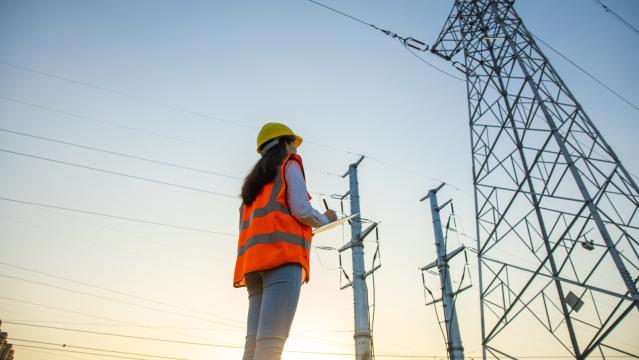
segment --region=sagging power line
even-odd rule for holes
[[[0,60],[0,64],[54,79],[93,89],[158,106],[178,111],[198,117],[222,122],[246,129],[254,129],[255,127],[247,124],[218,117],[205,114],[179,106],[177,106],[122,92],[113,90],[97,85],[82,81],[75,80],[68,77],[58,75],[11,63],[6,61]],[[216,147],[206,144],[201,144],[148,130],[136,128],[99,119],[84,117],[86,116],[79,116],[89,120],[96,121],[127,129],[182,142],[188,142],[194,144],[203,145],[210,148],[215,148],[224,151],[225,149]],[[351,155],[358,154],[357,152],[341,148],[333,145],[329,145],[318,142],[311,139],[306,139],[307,142],[317,146]],[[0,97],[2,99],[16,102],[20,102],[24,104],[34,106],[32,103],[5,97]],[[59,110],[54,111],[77,117],[79,115]],[[51,110],[51,108],[35,105],[44,109]]]
[[[0,100],[11,102],[25,106],[34,108],[71,117],[77,119],[94,122],[117,128],[163,139],[191,145],[206,149],[230,154],[247,159],[255,159],[255,154],[236,151],[226,148],[175,136],[144,128],[135,127],[112,121],[76,113],[31,102],[4,96],[0,96]],[[143,160],[145,157],[134,155],[126,154],[119,152],[98,149],[94,147],[86,145],[80,145],[58,140],[35,135],[28,135],[23,132],[8,130],[5,132],[11,132],[17,135],[22,135],[29,136],[43,140],[56,142],[85,149],[110,153],[114,155],[124,156],[140,160],[154,162],[176,167],[190,168],[186,166],[177,164],[168,165],[171,163],[150,159]],[[353,152],[333,146],[325,145],[306,139],[306,143],[312,143],[319,146],[337,151],[343,152],[349,155],[360,155],[359,153]],[[322,175],[333,176],[329,171],[309,167],[307,170]],[[391,163],[374,158],[371,159],[387,165]],[[219,176],[237,177],[233,175],[223,174]],[[198,170],[191,168],[188,170],[198,171],[202,172],[207,170]]]
[[[106,287],[93,284],[83,281],[72,279],[47,272],[13,264],[2,261],[0,261],[0,265],[16,269],[23,271],[46,276],[55,279],[61,280],[72,283],[119,295],[123,295],[132,298],[155,304],[164,306],[183,311],[217,318],[227,322],[232,322],[237,325],[243,323],[243,321],[228,318],[202,311],[191,309],[160,301],[159,300],[141,296]],[[211,319],[207,319],[208,322]]]
[[[134,132],[155,137],[182,143],[193,145],[204,148],[227,153],[247,158],[253,158],[254,155],[247,153],[239,152],[216,146],[206,143],[199,142],[170,135],[148,129],[135,127],[108,120],[101,119],[94,117],[76,113],[39,104],[19,99],[4,96],[0,96],[1,100],[7,101],[22,105],[68,116],[73,118],[95,122],[117,128],[123,129]]]
[[[463,79],[457,77],[438,67],[416,54],[413,50],[424,52],[428,51],[430,47],[425,43],[412,37],[404,37],[392,31],[381,28],[371,23],[369,23],[357,17],[334,8],[315,0],[306,0],[314,4],[325,8],[333,12],[362,24],[376,31],[378,31],[393,39],[397,39],[408,52],[430,67],[443,74],[456,79],[463,81]]]
[[[217,176],[229,178],[235,180],[243,180],[243,178],[235,175],[227,174],[217,171],[205,169],[195,168],[191,166],[149,158],[138,155],[105,149],[87,145],[79,144],[67,141],[21,132],[8,129],[0,128],[0,131],[7,133],[36,139],[78,148],[107,154],[127,158],[180,169]],[[326,195],[323,193],[310,191],[311,194],[322,195]]]
[[[138,180],[148,182],[189,190],[220,196],[236,199],[239,199],[239,195],[228,194],[200,188],[178,184],[160,180],[148,178],[130,174],[104,169],[94,167],[75,163],[29,154],[0,148],[0,152],[46,161],[68,166],[90,170],[94,171]]]
[[[150,341],[185,345],[189,345],[206,347],[234,349],[241,350],[245,346],[220,344],[178,340],[161,338],[145,337],[141,336],[104,332],[68,328],[29,324],[13,322],[6,322],[7,324],[11,324],[19,326],[24,326],[72,332],[107,336],[133,339]],[[288,353],[309,354],[331,356],[353,356],[356,354],[350,353],[326,352],[291,350],[287,350]],[[387,357],[425,359],[432,359],[432,355],[420,355],[398,354],[377,354],[376,356],[384,358]]]
[[[56,348],[49,348],[52,350],[58,350],[67,351],[67,348],[71,349],[75,349],[97,351],[104,352],[102,353],[95,353],[79,352],[85,354],[89,354],[99,356],[113,357],[113,354],[118,355],[130,355],[135,356],[150,357],[156,359],[181,360],[188,360],[185,358],[175,357],[159,355],[155,354],[146,354],[131,352],[122,351],[100,348],[73,345],[65,343],[54,343],[34,340],[28,339],[14,338],[10,338],[11,340],[20,342],[24,342],[34,344],[43,345],[56,346]],[[23,345],[16,344],[19,346],[25,346]]]
[[[234,179],[239,180],[243,179],[240,177],[210,170],[194,168],[189,166],[174,163],[155,159],[152,159],[136,155],[89,146],[70,142],[37,135],[1,128],[0,131],[7,133],[33,138],[46,141],[84,149],[132,159],[163,165],[186,170]]]
[[[367,26],[377,31],[380,31],[384,34],[400,41],[404,48],[419,60],[437,71],[457,80],[465,80],[443,70],[429,62],[415,52],[430,52],[435,55],[439,55],[437,51],[431,46],[410,36],[405,37],[399,35],[392,31],[383,29],[354,16],[314,0],[306,0],[312,3],[318,5],[345,17]],[[601,80],[596,77],[572,60],[548,44],[536,35],[532,35],[537,39],[568,62],[612,94],[639,112],[639,107]],[[467,70],[466,66],[449,58],[439,56],[443,59],[450,62],[454,68],[467,76],[473,76],[473,73]],[[598,0],[594,0],[601,4],[607,11],[611,10]],[[629,24],[633,30],[637,30]]]
[[[88,292],[55,285],[14,276],[0,273],[0,277],[2,277],[14,280],[37,285],[50,288],[97,298],[103,300],[127,305],[151,311],[168,314],[180,317],[218,324],[234,327],[242,327],[236,323],[228,323],[196,316],[180,313],[173,311],[152,306],[141,304],[100,295]]]
[[[134,218],[115,215],[103,213],[80,209],[64,207],[55,205],[41,203],[9,198],[5,197],[0,197],[0,200],[32,206],[49,208],[96,216],[111,218],[115,219],[140,223],[145,224],[161,226],[184,230],[208,233],[226,236],[235,237],[238,235],[236,234],[228,233],[193,227],[164,223],[141,219]]]
[[[592,0],[594,1],[601,6],[602,9],[606,12],[611,14],[618,20],[636,34],[639,35],[639,29],[638,29],[618,14],[608,6],[605,4],[600,0]]]

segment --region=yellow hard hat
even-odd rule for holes
[[[261,129],[257,137],[257,152],[260,153],[260,147],[264,144],[273,139],[283,136],[291,136],[295,137],[295,146],[299,147],[303,141],[303,138],[296,134],[287,126],[283,124],[279,123],[266,123]]]

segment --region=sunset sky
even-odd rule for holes
[[[374,308],[374,347],[380,359],[445,357],[444,341],[432,306],[426,306],[419,268],[436,259],[429,207],[418,200],[443,180],[450,184],[438,194],[441,201],[453,198],[461,235],[449,238],[449,250],[463,243],[474,248],[473,191],[465,83],[426,66],[388,36],[305,0],[243,1],[79,1],[1,0],[0,5],[0,291],[0,321],[15,345],[17,359],[104,359],[96,349],[122,352],[117,356],[133,358],[240,359],[248,304],[246,290],[232,288],[240,182],[257,159],[254,140],[263,122],[284,122],[306,139],[298,151],[304,160],[313,205],[320,210],[323,197],[338,211],[341,203],[330,196],[348,191],[348,181],[340,177],[361,154],[369,156],[358,167],[362,217],[380,222],[379,241],[382,267],[368,283]],[[515,5],[528,29],[637,105],[639,36],[591,0],[518,0]],[[353,359],[353,290],[341,290],[338,252],[313,248],[310,283],[304,285],[284,360]],[[615,96],[547,48],[541,47],[631,174],[639,174],[638,147],[639,111]],[[323,0],[327,4],[393,32],[433,44],[450,11],[453,0]],[[458,297],[457,309],[466,358],[481,356],[476,258],[469,253],[468,273],[463,282],[474,286]],[[639,2],[632,0],[604,0],[608,5],[632,24],[639,25]],[[339,248],[349,240],[350,229],[340,228],[314,237],[314,246]],[[522,356],[554,356],[556,348],[533,346],[525,334],[512,334],[514,344],[521,344]],[[612,339],[639,352],[636,332],[625,332]],[[426,60],[454,76],[463,75],[442,59],[424,53]],[[452,264],[452,280],[460,281],[465,264],[461,257]],[[372,235],[365,247],[367,269],[371,266],[376,244]],[[437,276],[426,274],[429,288],[439,289]],[[350,252],[343,253],[345,271],[350,272]],[[48,350],[63,344],[67,352]],[[639,324],[636,312],[632,324]]]

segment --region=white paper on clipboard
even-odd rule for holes
[[[313,230],[314,235],[334,228],[349,220],[358,215],[359,214],[354,214],[349,216],[348,216],[329,223]]]

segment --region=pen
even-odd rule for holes
[[[322,199],[323,201],[323,203],[327,211],[329,210],[329,207],[328,207],[326,199]]]

